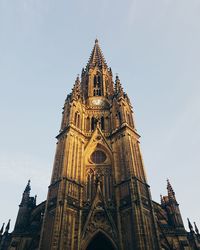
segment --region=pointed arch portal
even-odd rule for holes
[[[97,233],[92,239],[87,248],[85,249],[88,250],[116,250],[116,249],[113,245],[111,241],[102,233]]]

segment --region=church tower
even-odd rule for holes
[[[145,172],[140,149],[139,136],[136,130],[133,109],[129,99],[122,86],[118,75],[113,83],[112,69],[109,68],[104,58],[97,39],[86,67],[82,71],[81,78],[77,77],[71,93],[67,97],[64,105],[61,126],[57,139],[57,145],[51,181],[48,192],[39,250],[90,250],[94,249],[115,250],[126,250],[139,249],[146,250],[161,249],[157,224],[148,183]],[[175,217],[178,224],[183,222]]]

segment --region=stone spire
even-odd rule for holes
[[[195,231],[198,236],[199,234],[199,230],[195,222],[194,221]]]
[[[190,218],[187,218],[188,222],[188,226],[191,232],[194,232],[193,227],[189,219]]]
[[[79,75],[77,75],[77,77],[75,81],[75,83],[72,90],[72,99],[78,100],[81,95],[81,89]]]
[[[0,230],[0,236],[3,234],[4,228],[5,223],[4,222]]]
[[[173,199],[176,200],[175,195],[175,193],[173,189],[169,180],[168,178],[167,181],[167,187],[168,195],[169,199]]]
[[[99,44],[98,39],[95,40],[95,44],[94,46],[91,54],[87,65],[86,68],[89,69],[94,67],[97,66],[102,68],[103,67],[107,67],[107,65],[104,57],[100,47]]]
[[[21,203],[20,205],[25,205],[23,204],[28,203],[30,195],[31,186],[30,185],[30,180],[28,180],[28,182],[23,193]]]
[[[120,80],[118,75],[116,75],[115,86],[115,91],[116,95],[121,97],[122,95],[123,97],[124,93]]]
[[[24,191],[25,194],[25,192],[30,194],[31,187],[30,186],[30,179],[29,179]]]
[[[10,218],[7,224],[5,229],[5,233],[8,233],[10,228],[10,220],[11,222]]]

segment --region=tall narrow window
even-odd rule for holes
[[[98,74],[94,76],[93,82],[94,84],[93,83],[94,88],[93,93],[94,96],[101,96],[102,94],[102,79],[100,75]]]
[[[94,173],[91,168],[89,172],[88,171],[87,182],[87,200],[90,201],[91,201],[92,197],[93,197],[94,187]]]
[[[132,122],[131,115],[127,113],[127,120],[129,121],[127,121],[130,126],[132,125]]]
[[[98,86],[100,89],[101,85],[101,78],[102,77],[98,76]]]
[[[95,130],[97,123],[97,119],[93,117],[92,116],[91,123],[91,129],[92,131]]]
[[[97,82],[96,76],[94,76],[94,88],[96,88]]]
[[[77,127],[80,128],[81,128],[80,119],[80,114],[78,112],[77,117]]]
[[[74,121],[75,127],[77,124],[77,112],[75,114]]]
[[[90,119],[91,118],[87,117],[86,122],[86,131],[90,131]]]
[[[122,121],[121,114],[119,111],[118,114],[119,123],[121,126]]]
[[[105,129],[104,122],[104,117],[101,117],[101,129],[104,130]]]

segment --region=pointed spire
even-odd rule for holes
[[[115,85],[115,91],[118,96],[123,96],[124,92],[119,78],[118,74],[116,74]]]
[[[87,66],[85,67],[89,69],[95,66],[104,67],[104,66],[107,67],[107,65],[104,57],[100,47],[99,44],[98,39],[95,39],[95,44],[94,46],[91,54],[87,65]]]
[[[5,231],[6,232],[8,233],[10,228],[10,220],[11,222],[10,218],[6,226]]]
[[[195,231],[193,229],[193,227],[189,219],[190,218],[187,218],[188,224],[188,226],[191,232]]]
[[[0,236],[3,234],[4,228],[5,223],[4,222],[0,230]]]
[[[199,230],[195,222],[194,223],[195,231],[198,236],[199,234]]]
[[[79,99],[80,95],[81,95],[81,91],[80,82],[79,74],[78,74],[76,79],[75,82],[75,83],[72,90],[72,99],[77,99],[75,100]]]
[[[167,185],[168,195],[169,199],[172,198],[170,199],[175,199],[176,201],[175,194],[175,193],[173,189],[169,180],[168,178],[167,181]]]
[[[30,179],[29,179],[27,184],[23,193],[21,202],[20,206],[28,203],[30,195],[31,186],[30,185]]]
[[[24,191],[24,193],[27,192],[25,193],[30,193],[31,188],[30,183],[30,179],[29,179]]]

